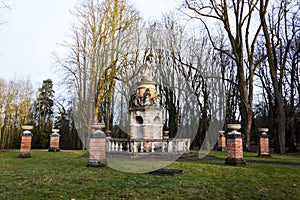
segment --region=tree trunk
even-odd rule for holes
[[[264,6],[264,2],[260,0],[260,17],[264,35],[265,41],[265,47],[266,47],[269,66],[273,89],[274,89],[275,101],[275,107],[277,115],[278,131],[275,131],[276,134],[274,136],[276,137],[275,141],[278,143],[274,145],[279,149],[274,150],[279,153],[284,153],[285,151],[285,126],[286,120],[284,108],[284,104],[282,99],[282,95],[280,92],[280,88],[277,77],[277,73],[275,64],[274,60],[277,56],[273,54],[273,51],[269,34],[267,25],[265,17],[268,0]]]

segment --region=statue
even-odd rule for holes
[[[145,106],[149,106],[152,105],[151,101],[151,97],[150,90],[147,88],[144,95],[144,99],[143,103]]]
[[[152,56],[151,54],[146,57],[146,62],[141,68],[142,77],[142,81],[153,81],[153,73],[152,68],[154,67],[153,60],[154,60],[153,55]]]

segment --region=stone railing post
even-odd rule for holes
[[[218,140],[218,144],[217,151],[225,151],[226,149],[226,138],[224,134],[225,131],[221,130],[220,132],[219,130],[219,135],[220,133]]]
[[[164,131],[163,134],[164,132],[163,136],[163,139],[169,139],[169,131]]]
[[[91,133],[90,138],[90,148],[89,152],[90,152],[88,165],[86,166],[91,167],[102,167],[107,165],[106,154],[106,136],[104,132],[100,129],[104,128],[105,124],[101,123],[102,124],[94,124],[92,125],[93,133]]]
[[[173,151],[173,142],[175,141],[171,140],[168,140],[168,153],[172,153]]]
[[[225,160],[225,164],[230,165],[242,165],[246,164],[246,163],[243,157],[243,151],[242,138],[242,134],[239,132],[238,131],[241,127],[241,125],[239,124],[228,124],[227,127],[228,131],[227,138],[227,157]]]
[[[53,132],[50,136],[50,146],[48,150],[50,152],[56,152],[60,151],[59,145],[60,139],[60,134],[58,134],[59,130],[60,129],[52,129],[52,133]]]
[[[23,131],[21,141],[21,145],[19,155],[18,157],[23,158],[27,158],[31,157],[31,148],[32,134],[30,130],[34,129],[33,128],[33,126],[23,125],[25,126],[22,126]]]
[[[259,134],[259,149],[258,156],[261,157],[271,157],[269,147],[269,135],[267,135],[268,129],[269,128],[258,128]]]

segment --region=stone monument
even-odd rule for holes
[[[146,63],[141,67],[141,79],[138,83],[135,92],[131,96],[129,105],[130,119],[130,139],[163,139],[163,121],[162,123],[163,115],[163,109],[161,105],[161,95],[158,90],[157,83],[153,79],[153,69],[155,66],[152,55],[148,55],[146,59]]]
[[[153,58],[150,54],[146,59],[146,63],[141,67],[141,81],[138,83],[136,91],[132,94],[129,105],[130,117],[130,139],[163,139],[163,125],[162,121],[163,115],[163,109],[161,106],[161,95],[157,88],[157,83],[153,79],[153,67],[156,67],[153,63]]]

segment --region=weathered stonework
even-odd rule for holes
[[[90,135],[90,140],[89,144],[90,148],[89,153],[89,161],[87,166],[90,167],[103,167],[107,165],[106,156],[106,136],[104,132],[99,129],[100,127],[99,125],[99,128],[94,128],[96,131]]]
[[[224,134],[224,131],[219,131],[220,134],[218,140],[218,145],[217,150],[220,151],[225,151],[226,149],[226,138]]]
[[[260,128],[259,131],[260,132],[259,137],[259,149],[258,156],[261,157],[271,157],[269,147],[269,135],[267,135],[268,129],[264,128]]]
[[[157,83],[153,80],[153,76],[151,68],[152,64],[153,65],[151,56],[147,58],[147,63],[142,66],[141,81],[138,83],[136,91],[132,95],[129,103],[130,119],[130,139],[163,139],[163,109],[161,105],[161,95],[157,88]],[[139,149],[146,152],[150,149],[151,143],[144,144],[139,144]]]
[[[242,134],[236,130],[237,126],[232,126],[231,128],[232,131],[227,134],[227,157],[225,160],[225,164],[230,165],[242,165],[246,164],[246,163],[243,157],[243,153]]]
[[[60,129],[55,129],[51,130],[54,132],[50,135],[50,146],[48,150],[50,152],[56,152],[60,151],[59,145],[60,139],[60,135],[58,134],[59,130]]]
[[[31,147],[32,135],[30,131],[33,127],[34,126],[22,126],[22,127],[24,131],[22,134],[21,143],[21,145],[19,155],[18,157],[23,158],[27,158],[31,157]]]

